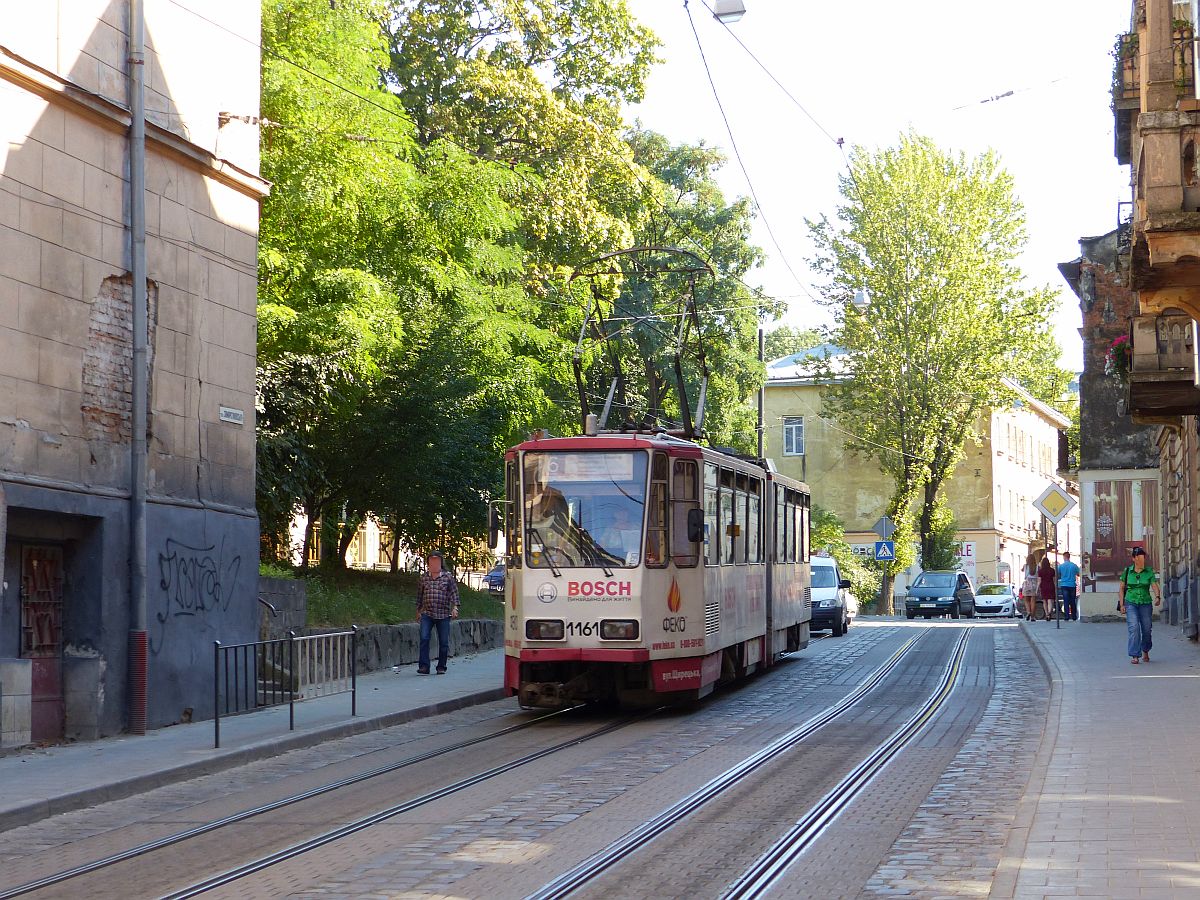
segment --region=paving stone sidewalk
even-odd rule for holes
[[[1057,630],[1051,622],[1022,624],[1052,678],[1052,692],[1046,732],[1033,763],[1034,774],[1019,807],[990,894],[1007,898],[1091,897],[1100,898],[1200,898],[1200,647],[1179,636],[1178,629],[1156,622],[1151,664],[1131,665],[1125,651],[1124,623],[1064,623]]]
[[[453,658],[444,676],[417,676],[415,664],[363,676],[358,681],[358,716],[350,717],[350,696],[346,693],[296,704],[296,731],[288,731],[288,707],[276,707],[221,720],[221,749],[214,749],[212,720],[158,729],[140,737],[125,735],[94,741],[22,750],[0,754],[0,832],[60,813],[83,808],[331,740],[502,698],[503,654],[502,648],[470,656]]]

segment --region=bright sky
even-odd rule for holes
[[[1030,283],[1061,289],[1062,305],[1053,324],[1068,368],[1081,368],[1078,305],[1055,266],[1079,256],[1078,237],[1102,234],[1116,227],[1119,201],[1129,200],[1129,169],[1118,166],[1113,155],[1113,117],[1109,108],[1113,42],[1129,25],[1131,0],[1011,0],[1001,5],[942,0],[745,1],[747,15],[729,28],[812,115],[820,129],[787,98],[698,0],[691,0],[691,12],[736,140],[766,217],[801,284],[789,273],[760,218],[754,234],[770,260],[754,277],[769,294],[789,300],[788,325],[827,324],[828,316],[805,295],[816,293],[806,260],[812,255],[804,220],[835,211],[838,176],[844,169],[843,155],[821,128],[850,145],[890,146],[910,127],[952,150],[976,154],[993,147],[1013,176],[1027,215],[1029,240],[1021,265]],[[683,0],[628,0],[634,15],[655,30],[665,43],[644,103],[627,113],[677,142],[702,140],[730,151],[729,141],[699,57]],[[731,155],[720,181],[728,196],[749,194],[745,178]],[[1013,90],[1013,96],[979,102]]]

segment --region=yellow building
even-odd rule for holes
[[[1059,470],[1060,448],[1070,423],[1066,416],[1033,398],[1014,382],[1007,382],[1018,398],[1010,407],[996,410],[977,426],[983,440],[967,447],[965,457],[944,489],[959,527],[960,565],[975,585],[995,581],[1020,583],[1022,568],[1029,553],[1043,551],[1054,539],[1053,525],[1043,530],[1043,517],[1032,504],[1052,481],[1078,498],[1078,487]],[[822,417],[821,384],[811,375],[811,360],[838,349],[828,345],[768,363],[765,405],[766,453],[784,474],[807,481],[815,503],[836,515],[845,524],[847,541],[863,556],[872,556],[877,535],[871,531],[885,511],[893,489],[892,479],[881,471],[876,461],[845,447],[854,428]],[[1058,547],[1079,559],[1080,527],[1077,507],[1059,524]],[[898,596],[918,569],[895,579]]]

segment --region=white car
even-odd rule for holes
[[[813,556],[810,561],[812,614],[810,628],[814,630],[829,629],[834,636],[843,636],[858,613],[858,602],[849,590],[850,582],[842,578],[834,558],[826,556]]]
[[[990,583],[980,585],[976,592],[976,602],[975,611],[978,616],[985,617],[1015,617],[1019,615],[1016,589],[1013,585],[1005,583]]]

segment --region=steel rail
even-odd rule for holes
[[[795,861],[888,764],[897,755],[910,744],[940,710],[954,688],[962,663],[970,633],[968,628],[960,638],[937,688],[921,708],[832,789],[729,887],[721,896],[723,900],[738,900],[761,897],[777,883]]]
[[[659,712],[663,706],[605,726],[580,737],[567,740],[456,782],[285,848],[259,859],[234,868],[174,892],[162,895],[163,900],[183,900],[231,883],[282,862],[344,838],[394,817],[428,804],[563,750],[571,748],[619,730]]]
[[[439,756],[443,754],[463,749],[517,732],[573,711],[579,707],[560,710],[483,735],[454,743],[445,747],[429,751],[318,787],[302,792],[183,831],[154,840],[103,858],[68,869],[11,888],[0,890],[0,900],[9,900],[146,854],[248,819],[342,788],[357,784]]]
[[[899,664],[920,638],[930,633],[931,628],[908,640],[882,665],[842,700],[788,732],[679,801],[649,821],[618,839],[529,896],[524,900],[553,900],[568,896],[709,802],[756,770],[801,742],[843,714],[879,685]]]

